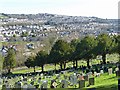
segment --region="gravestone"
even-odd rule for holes
[[[96,77],[97,73],[98,72],[94,72],[94,76]]]
[[[27,80],[30,82],[33,80],[30,78]]]
[[[20,79],[23,80],[23,76],[20,76]]]
[[[100,74],[103,74],[105,72],[102,70],[100,70]]]
[[[88,81],[89,80],[89,76],[87,75],[84,76],[85,81]]]
[[[89,85],[94,85],[95,83],[95,79],[93,78],[89,78]]]
[[[117,71],[116,72],[116,76],[120,76],[120,70],[119,70]]]
[[[38,79],[38,83],[42,82],[41,81],[41,77],[39,78]]]
[[[88,76],[91,77],[92,76],[92,72],[87,73]]]
[[[57,84],[58,85],[55,80],[51,80],[51,87],[53,88],[57,88]]]
[[[119,69],[120,68],[115,68],[115,71],[118,71]]]
[[[96,76],[97,77],[99,77],[101,73],[97,73]]]
[[[112,68],[109,68],[108,71],[109,75],[112,74]]]
[[[41,85],[41,90],[43,88],[47,88],[48,84],[48,81],[46,80],[45,79]]]
[[[3,80],[4,79],[0,78],[0,90],[2,88]]]
[[[37,85],[34,85],[37,90],[39,88],[39,84],[35,84]]]
[[[68,88],[68,82],[66,80],[62,80],[61,82],[62,86],[62,88]]]
[[[5,84],[3,84],[2,89],[2,90],[6,90],[7,89]]]
[[[80,80],[79,83],[79,88],[81,88],[85,87],[85,80]]]
[[[15,83],[14,87],[17,88],[18,88],[18,82],[15,82]]]
[[[73,85],[76,85],[77,83],[77,77],[75,73],[74,72],[73,79]]]
[[[27,77],[23,78],[23,82],[22,80],[23,83],[27,83]]]
[[[28,88],[31,89],[35,88],[34,85],[30,84],[28,84]]]
[[[28,86],[28,84],[26,83],[22,86],[23,90],[27,90]]]
[[[70,75],[69,80],[71,85],[73,85],[73,77],[71,76]]]

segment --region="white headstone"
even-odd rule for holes
[[[109,68],[108,71],[109,74],[112,74],[112,68]]]
[[[103,74],[105,72],[102,70],[100,70],[100,73]]]
[[[98,75],[97,74],[97,72],[94,72],[94,76]]]

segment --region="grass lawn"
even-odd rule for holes
[[[95,80],[95,85],[88,87],[91,88],[96,88],[98,90],[106,90],[104,89],[113,90],[117,90],[118,84],[118,79],[115,74],[108,75],[108,73],[106,73],[100,76],[101,77],[96,77]]]

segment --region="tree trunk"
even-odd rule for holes
[[[103,54],[102,56],[103,64],[106,64],[106,54]]]
[[[56,63],[54,64],[55,66],[55,72],[56,70]]]
[[[42,68],[42,72],[44,72],[44,65],[42,65],[41,68]]]
[[[73,68],[75,68],[75,61],[73,61]]]
[[[62,71],[62,63],[60,63],[60,67]]]
[[[77,69],[78,65],[78,61],[76,59],[76,68],[74,69]]]
[[[119,66],[118,67],[120,72],[120,52],[119,54]]]
[[[90,68],[89,59],[87,61],[87,67]]]
[[[11,69],[8,69],[8,75],[11,71]]]
[[[64,69],[66,69],[66,62],[64,62]]]
[[[119,54],[119,64],[120,62],[120,52]]]
[[[36,71],[34,66],[34,68],[34,74]]]

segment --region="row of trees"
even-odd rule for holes
[[[91,36],[87,36],[80,40],[78,39],[73,40],[69,43],[63,40],[59,40],[55,42],[55,43],[52,47],[50,51],[50,53],[44,52],[46,51],[41,51],[37,53],[35,57],[30,56],[26,61],[25,64],[28,68],[30,67],[34,67],[34,72],[35,70],[35,66],[40,66],[42,67],[42,71],[44,71],[44,69],[43,69],[45,64],[51,64],[51,63],[55,65],[55,69],[56,69],[56,65],[59,64],[61,69],[65,69],[66,67],[66,63],[72,61],[73,63],[73,65],[76,69],[78,66],[78,60],[84,59],[87,63],[88,68],[90,68],[90,64],[89,64],[91,59],[95,59],[98,55],[100,55],[102,56],[103,64],[106,64],[106,54],[118,53],[120,57],[120,35],[118,36],[110,36],[106,34],[102,34],[97,37]]]
[[[33,67],[35,73],[35,68],[36,66],[40,66],[42,69],[43,72],[44,70],[44,65],[47,64],[54,64],[56,70],[56,65],[59,64],[61,69],[65,69],[66,67],[66,63],[69,62],[73,62],[74,69],[78,67],[78,60],[84,59],[87,63],[88,68],[90,67],[90,63],[89,65],[90,60],[95,58],[99,55],[101,55],[102,56],[103,64],[106,64],[106,54],[118,53],[119,55],[119,62],[120,60],[120,35],[116,36],[111,36],[104,34],[102,34],[97,37],[91,36],[87,36],[81,39],[82,40],[78,39],[73,40],[69,43],[63,40],[59,40],[55,42],[51,49],[49,53],[45,51],[40,51],[34,56],[30,56],[25,62],[25,64],[28,68]],[[16,61],[15,57],[15,53],[14,49],[10,48],[8,51],[8,53],[5,58],[3,64],[4,68],[8,70],[9,73],[11,69],[15,67],[15,61]]]

